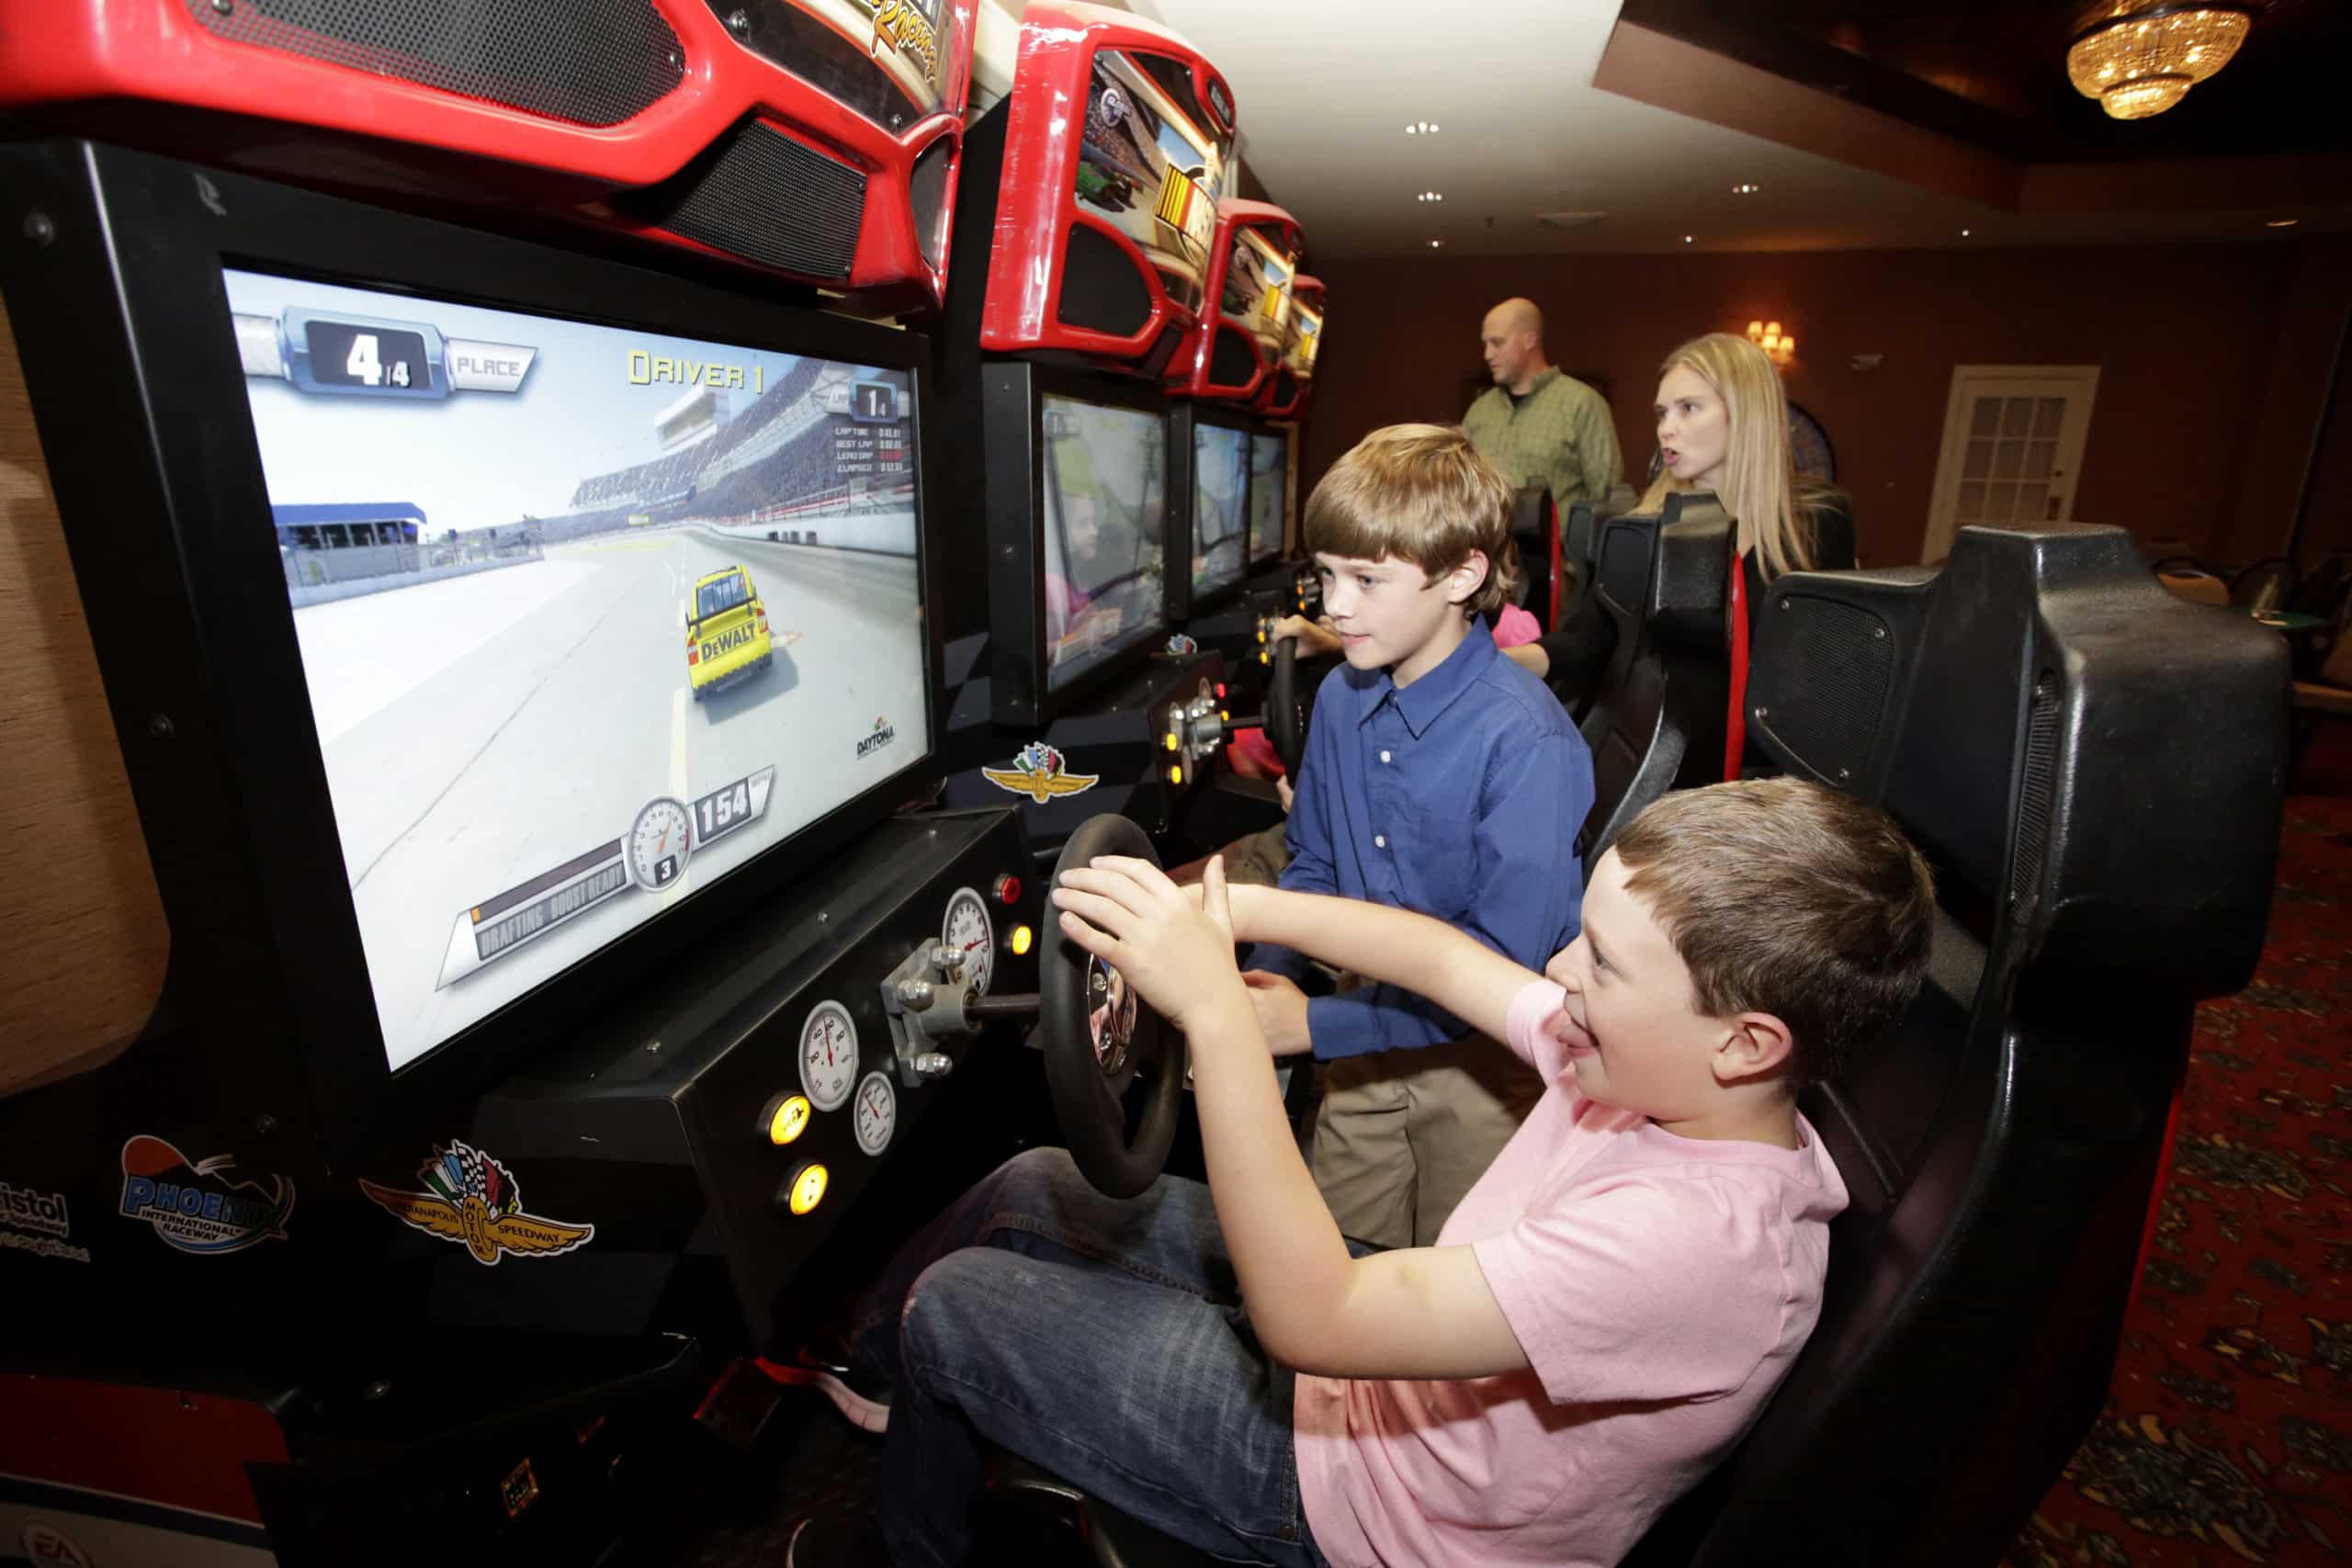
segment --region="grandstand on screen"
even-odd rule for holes
[[[581,480],[564,515],[547,522],[545,536],[552,541],[684,521],[731,527],[799,525],[808,519],[910,510],[913,503],[911,474],[843,477],[835,461],[836,434],[847,424],[852,373],[846,367],[803,359],[730,418],[711,389],[695,389],[655,415],[653,433],[663,455],[650,461]],[[910,438],[907,426],[899,424],[899,439]]]

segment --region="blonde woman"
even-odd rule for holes
[[[1788,570],[1849,569],[1855,564],[1852,519],[1842,492],[1826,484],[1795,477],[1791,457],[1787,401],[1777,369],[1760,348],[1741,336],[1718,332],[1679,346],[1664,362],[1655,404],[1662,468],[1636,510],[1645,516],[1659,515],[1669,493],[1712,492],[1736,520],[1744,603],[1754,605],[1769,581]],[[1614,649],[1616,626],[1588,592],[1566,623],[1548,637],[1506,654],[1547,680],[1571,704],[1597,680]]]

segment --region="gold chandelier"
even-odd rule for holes
[[[2235,5],[2167,4],[2161,0],[2117,0],[2109,15],[2075,39],[2066,55],[2070,82],[2083,96],[2098,98],[2109,117],[2133,120],[2160,113],[2177,105],[2191,87],[2218,72],[2233,57],[2251,27],[2251,11]]]

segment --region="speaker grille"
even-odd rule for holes
[[[2038,676],[2030,699],[2018,814],[2017,842],[2009,897],[2024,918],[2031,918],[2030,903],[2040,887],[2048,842],[2057,761],[2059,718],[2058,682],[2053,673],[2046,671]]]
[[[935,268],[945,266],[947,218],[946,197],[948,177],[955,165],[956,141],[952,136],[941,135],[920,153],[913,164],[910,178],[910,199],[922,255],[926,263]]]
[[[1879,727],[1895,662],[1895,640],[1881,617],[1857,606],[1804,595],[1792,595],[1763,613],[1774,616],[1769,724],[1772,736],[1793,757],[1830,783],[1847,783],[1863,768],[1879,739]],[[1760,693],[1751,687],[1751,707]]]
[[[1299,397],[1301,389],[1296,378],[1287,370],[1277,371],[1275,389],[1270,400],[1274,407],[1288,407]]]
[[[865,176],[757,122],[747,124],[713,155],[705,157],[636,209],[649,220],[684,237],[777,268],[811,277],[845,279],[854,260],[866,188]]]
[[[570,0],[558,6],[533,0],[235,0],[225,7],[211,0],[183,0],[191,17],[216,37],[385,76],[573,123],[602,127],[629,119],[676,88],[684,78],[684,51],[678,37],[649,0]]]
[[[1057,312],[1061,322],[1126,337],[1141,330],[1150,317],[1151,302],[1146,283],[1125,253],[1110,239],[1089,224],[1072,224],[1067,239],[1064,278]]]
[[[1249,336],[1221,321],[1213,324],[1214,336],[1210,366],[1212,382],[1222,387],[1238,387],[1247,384],[1261,367]]]

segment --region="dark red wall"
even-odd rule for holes
[[[1476,342],[1482,315],[1496,301],[1523,292],[1544,308],[1553,362],[1605,378],[1631,479],[1644,470],[1656,442],[1650,408],[1660,358],[1686,337],[1776,318],[1799,339],[1788,389],[1827,427],[1855,506],[1867,565],[1917,560],[1954,365],[2098,364],[2101,372],[2074,513],[2079,520],[2119,524],[2227,565],[2283,548],[2352,297],[2352,242],[2320,236],[2301,241],[2147,247],[1317,261],[1330,309],[1300,478],[1307,487],[1366,430],[1402,420],[1458,420],[1482,372]],[[2328,491],[2338,489],[2336,442],[2326,443]],[[1884,355],[1875,371],[1856,372],[1848,362],[1863,353]]]

